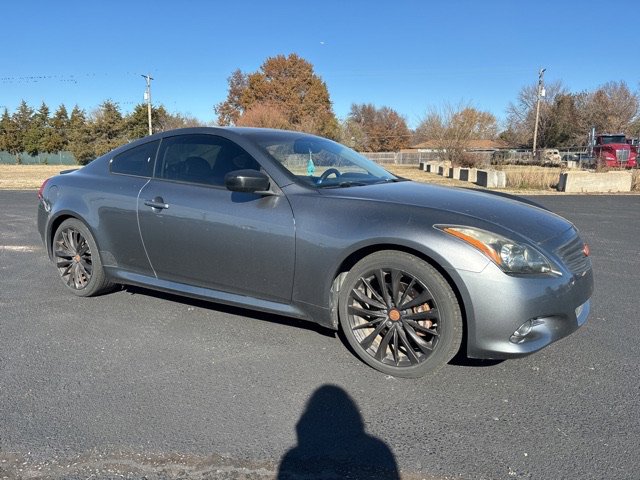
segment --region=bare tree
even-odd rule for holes
[[[497,120],[491,113],[480,111],[466,104],[454,105],[446,102],[442,107],[431,107],[424,118],[416,129],[416,140],[432,142],[435,147],[443,151],[446,158],[454,163],[461,164],[465,162],[465,152],[471,140],[482,139],[495,139],[497,132]]]
[[[634,134],[632,125],[638,114],[640,105],[637,93],[632,93],[624,81],[618,82],[609,82],[599,87],[596,91],[583,95],[579,104],[579,108],[581,115],[581,122],[585,132],[593,126],[599,132]]]
[[[342,136],[345,143],[360,151],[378,152],[385,151],[397,151],[410,145],[411,134],[404,118],[393,109],[385,106],[377,108],[372,104],[352,104],[349,115],[343,126]]]
[[[538,91],[538,84],[535,83],[522,88],[515,103],[510,103],[507,109],[507,129],[511,135],[511,140],[523,146],[531,146],[533,143],[533,136],[535,124],[535,114]],[[556,81],[547,84],[545,88],[545,96],[541,98],[539,122],[538,127],[538,144],[542,147],[549,146],[547,140],[547,134],[551,124],[552,116],[552,108],[555,103],[558,96],[568,94],[568,91],[561,81]]]

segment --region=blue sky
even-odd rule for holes
[[[257,70],[267,57],[295,52],[313,64],[316,72],[327,84],[337,117],[345,118],[352,103],[367,103],[395,108],[414,128],[430,106],[464,102],[504,119],[506,107],[524,85],[536,82],[539,67],[546,67],[546,81],[562,80],[571,91],[591,90],[609,81],[625,80],[632,90],[638,90],[640,78],[640,27],[637,2],[627,1],[454,1],[351,1],[347,0],[219,1],[59,1],[3,0],[0,34],[0,107],[14,111],[22,98],[35,108],[44,100],[53,110],[62,102],[69,108],[76,104],[90,112],[107,98],[118,102],[125,113],[143,100],[145,83],[140,74],[151,73],[153,102],[163,104],[171,112],[189,113],[208,123],[215,120],[213,105],[227,97],[227,77],[237,68],[249,73]]]

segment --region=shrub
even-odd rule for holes
[[[459,166],[465,168],[475,168],[479,167],[483,163],[482,158],[476,155],[466,152],[462,152],[458,157],[455,163]]]

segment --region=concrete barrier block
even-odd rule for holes
[[[423,171],[427,171],[427,162],[420,162],[419,165],[419,170]]]
[[[472,183],[476,183],[477,181],[477,175],[478,169],[474,168],[461,168],[460,171],[460,177],[459,179],[463,181],[467,181]]]
[[[430,173],[437,173],[437,169],[440,163],[435,161],[428,161],[430,162],[426,162],[426,171]]]
[[[460,180],[461,168],[459,167],[454,167],[449,169],[449,178]]]
[[[602,173],[588,172],[565,172],[560,175],[558,190],[568,193],[602,193],[625,192],[631,191],[632,183],[632,174],[629,172],[606,172]]]
[[[490,170],[477,170],[477,179],[475,183],[482,186],[489,188],[506,188],[506,174],[504,171]]]
[[[439,165],[438,168],[438,172],[437,170],[438,175],[445,176],[445,175],[448,171],[448,167],[442,166],[444,165]]]

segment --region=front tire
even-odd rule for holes
[[[74,218],[70,218],[63,221],[55,232],[53,243],[53,254],[56,267],[65,286],[76,295],[84,297],[97,295],[111,288],[112,284],[106,277],[99,255],[97,245],[88,228],[80,221]]]
[[[381,251],[368,256],[357,263],[347,274],[340,288],[339,301],[340,324],[348,342],[362,360],[379,371],[396,377],[417,378],[432,372],[448,362],[459,350],[462,339],[462,315],[457,299],[450,285],[436,269],[424,261],[410,254],[394,251]]]

